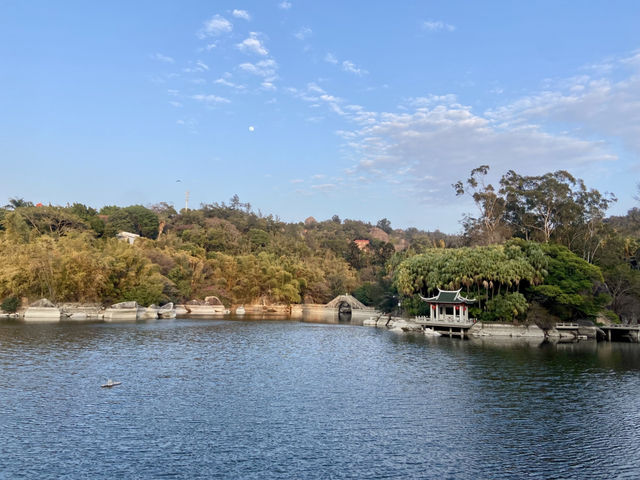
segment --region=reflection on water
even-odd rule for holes
[[[635,478],[640,465],[639,438],[640,346],[636,344],[583,342],[560,344],[480,338],[467,341],[414,334],[402,335],[379,329],[336,324],[216,319],[123,324],[40,324],[0,323],[0,478],[117,478],[174,476],[188,478]],[[100,389],[107,377],[123,383],[112,389]]]

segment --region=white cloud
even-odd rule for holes
[[[217,14],[208,20],[204,22],[203,26],[197,33],[198,38],[204,39],[204,38],[212,36],[216,36],[231,32],[233,28],[233,26],[231,22],[225,18]]]
[[[325,55],[324,60],[329,63],[333,64],[337,64],[338,62],[338,60],[335,55],[329,52]]]
[[[355,74],[359,76],[368,74],[369,73],[365,70],[358,67],[352,62],[348,60],[346,60],[342,62],[342,69],[347,72]]]
[[[243,19],[249,21],[251,18],[248,12],[245,10],[233,9],[232,14],[234,17]]]
[[[192,99],[196,100],[203,103],[209,104],[230,103],[229,99],[211,94],[198,94],[196,95],[192,95]]]
[[[160,53],[156,53],[152,55],[151,56],[152,59],[157,60],[161,62],[173,64],[175,62],[174,58],[167,56],[164,55]]]
[[[526,97],[496,110],[487,112],[488,117],[508,125],[519,125],[526,122],[554,122],[572,126],[578,133],[611,137],[621,140],[625,146],[635,154],[640,156],[640,75],[633,75],[617,82],[607,79],[576,78],[576,83],[565,86],[565,90],[547,90],[537,95]]]
[[[360,105],[352,105],[333,97],[315,84],[309,84],[306,90],[291,92],[298,98],[308,101],[319,101],[357,126],[335,132],[343,141],[342,150],[346,158],[354,161],[354,167],[345,170],[346,174],[391,182],[403,181],[403,192],[415,196],[416,201],[442,204],[452,197],[451,183],[466,176],[470,170],[481,164],[490,164],[497,176],[512,168],[523,174],[538,174],[563,168],[596,183],[596,188],[610,188],[597,182],[617,172],[640,171],[640,51],[630,56],[607,62],[612,68],[598,70],[599,76],[582,75],[555,82],[547,81],[543,91],[523,97],[501,107],[481,112],[463,104],[455,94],[429,95],[409,99],[395,111],[370,112]]]
[[[242,90],[246,88],[244,85],[240,85],[230,81],[225,78],[219,78],[213,81],[214,85],[215,84],[221,85],[238,90]]]
[[[197,133],[196,129],[198,125],[198,121],[192,118],[184,118],[182,119],[177,119],[176,124],[183,126],[188,128],[191,133]]]
[[[311,186],[312,189],[317,191],[326,192],[333,191],[337,189],[337,184],[327,183],[326,184],[322,184],[314,185]]]
[[[179,102],[175,101],[170,101],[169,104],[177,108],[179,108],[183,106],[183,104]]]
[[[194,63],[188,62],[193,66],[187,67],[182,69],[183,72],[188,73],[195,73],[208,71],[209,69],[208,65],[199,60]]]
[[[265,81],[261,83],[261,86],[263,90],[273,91],[276,90],[276,86],[271,82],[269,81]]]
[[[289,181],[291,182],[289,183],[296,184],[304,183],[304,179],[293,179]]]
[[[301,41],[306,39],[307,38],[313,34],[312,29],[308,27],[301,27],[295,34],[294,32],[294,37]]]
[[[288,10],[292,7],[292,3],[286,0],[282,0],[278,5],[279,8],[284,10]]]
[[[250,63],[243,63],[237,67],[244,71],[258,76],[267,77],[274,77],[276,73],[277,67],[277,63],[272,59],[267,59],[258,62],[254,64]]]
[[[445,23],[442,21],[427,20],[422,23],[422,27],[423,29],[431,32],[446,31],[452,32],[456,30],[456,27],[450,24]]]
[[[324,89],[323,89],[314,82],[312,82],[307,85],[307,90],[310,92],[319,93],[323,94],[326,93]]]
[[[345,136],[346,145],[357,161],[357,167],[352,173],[364,173],[377,177],[402,179],[416,190],[416,194],[432,201],[443,197],[437,194],[429,194],[428,189],[449,193],[449,185],[457,180],[451,174],[463,177],[473,168],[481,164],[490,164],[497,172],[515,169],[523,173],[545,170],[555,170],[560,165],[578,167],[597,162],[616,160],[616,156],[608,152],[603,142],[586,140],[566,134],[552,134],[535,124],[526,124],[506,128],[492,121],[488,117],[474,114],[470,107],[437,105],[433,107],[420,107],[409,113],[379,113],[369,117],[368,125]],[[434,179],[434,172],[439,172],[445,164],[447,175]]]
[[[458,103],[457,96],[454,94],[447,94],[443,95],[429,95],[422,97],[418,97],[411,99],[410,104],[418,107],[431,106],[435,104],[440,104],[449,105]]]
[[[250,32],[250,36],[240,43],[236,45],[238,49],[246,53],[253,53],[259,55],[264,56],[268,55],[268,51],[261,41],[258,37],[258,33],[254,32]]]

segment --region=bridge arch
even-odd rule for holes
[[[333,299],[333,300],[326,304],[325,308],[333,308],[340,309],[341,305],[347,306],[352,310],[365,310],[370,309],[361,302],[351,295],[346,294],[344,295],[340,295]]]

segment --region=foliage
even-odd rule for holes
[[[472,170],[469,178],[464,182],[460,180],[453,185],[456,195],[460,196],[470,192],[480,214],[478,218],[473,217],[468,213],[463,220],[463,224],[467,238],[471,240],[473,244],[482,245],[487,245],[500,242],[506,238],[508,233],[505,228],[504,214],[505,210],[505,199],[497,194],[493,185],[486,183],[485,178],[489,170],[489,165],[483,165]]]
[[[451,249],[429,249],[425,253],[411,257],[401,263],[395,271],[395,285],[403,295],[412,295],[417,292],[426,295],[435,293],[438,288],[446,290],[456,290],[462,288],[474,298],[485,301],[504,292],[518,291],[523,286],[540,284],[546,273],[546,260],[538,244],[514,241],[503,245],[492,245],[483,247]]]
[[[490,168],[487,164],[472,170],[467,182],[459,181],[453,185],[457,195],[471,193],[480,213],[477,218],[467,214],[463,220],[465,236],[469,245],[484,245],[503,241],[512,235],[529,240],[535,240],[546,243],[553,241],[565,245],[591,263],[603,245],[605,233],[604,214],[617,198],[611,194],[587,188],[583,181],[562,170],[537,176],[523,176],[511,170],[501,177],[499,191],[484,181]]]
[[[481,317],[482,320],[489,321],[494,321],[511,322],[519,318],[524,318],[527,312],[529,306],[524,295],[518,292],[514,292],[496,296],[487,302],[487,310]]]
[[[137,234],[143,237],[155,239],[157,237],[159,229],[159,220],[157,214],[151,210],[139,205],[134,205],[124,208],[110,207],[105,229],[104,234],[109,237],[113,237],[118,232],[124,231]]]
[[[610,300],[609,296],[598,288],[603,285],[604,280],[600,268],[587,262],[574,254],[567,248],[560,245],[548,244],[542,244],[542,248],[549,261],[547,269],[548,273],[542,285],[531,285],[527,291],[528,297],[538,302],[555,315],[563,319],[595,318]]]
[[[499,190],[487,182],[489,166],[474,168],[466,181],[455,184],[457,194],[470,194],[478,207],[479,216],[464,218],[465,237],[434,231],[392,229],[387,217],[371,224],[334,215],[330,220],[301,223],[285,223],[276,216],[262,214],[235,195],[227,202],[204,204],[198,209],[176,211],[172,205],[162,202],[152,206],[103,206],[100,211],[77,202],[67,207],[37,205],[16,197],[0,210],[0,297],[47,297],[54,301],[98,301],[107,304],[132,299],[144,304],[170,300],[178,302],[215,294],[226,303],[326,303],[337,295],[351,292],[364,303],[386,312],[396,311],[400,302],[404,314],[426,313],[426,305],[417,294],[434,294],[437,288],[462,289],[465,295],[479,300],[469,313],[485,319],[505,321],[527,319],[542,324],[558,319],[590,317],[603,313],[630,323],[640,319],[640,209],[631,209],[626,216],[605,218],[605,212],[615,197],[585,188],[583,182],[562,171],[531,177],[509,172],[501,178]],[[114,234],[123,230],[143,236],[132,245],[117,241]]]
[[[472,297],[478,299],[481,317],[488,320],[511,320],[523,317],[527,309],[527,302],[533,300],[539,303],[552,314],[564,319],[595,317],[609,301],[609,296],[602,291],[603,277],[599,268],[586,262],[563,246],[550,244],[539,244],[516,239],[501,245],[454,249],[433,249],[405,260],[396,268],[395,283],[399,291],[407,296],[415,293],[434,294],[438,288],[445,290],[463,289]]]
[[[16,297],[11,296],[4,299],[0,305],[0,310],[1,310],[7,313],[15,313],[20,305],[20,300]]]
[[[391,222],[386,218],[382,218],[384,219],[380,219],[377,223],[376,226],[388,234],[392,233]]]
[[[555,327],[556,323],[561,319],[553,315],[544,307],[535,301],[531,301],[528,311],[526,319],[528,323],[536,325],[543,330],[547,331]]]

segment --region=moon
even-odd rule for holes
[[[249,126],[248,128],[250,132],[253,132],[255,130],[254,126]]]

